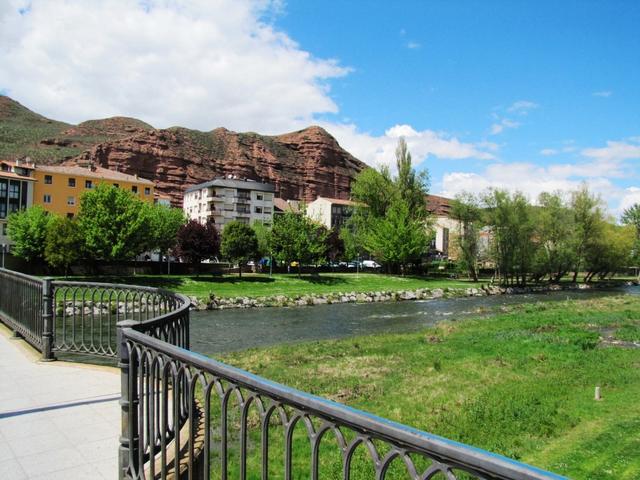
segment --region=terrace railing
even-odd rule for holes
[[[49,281],[0,270],[0,318],[42,352],[50,324],[51,350],[112,356],[117,352],[121,377],[122,428],[119,453],[119,479],[253,479],[284,478],[377,479],[501,479],[546,480],[563,478],[516,461],[396,423],[274,382],[189,351],[189,301],[186,297],[156,289],[133,286]]]

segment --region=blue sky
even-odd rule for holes
[[[446,132],[468,142],[490,141],[500,145],[496,158],[504,162],[527,162],[542,166],[581,162],[581,150],[606,146],[606,141],[620,141],[640,135],[640,2],[604,1],[543,1],[371,2],[366,6],[361,2],[311,2],[288,1],[285,12],[276,23],[315,55],[336,58],[354,70],[350,74],[333,82],[331,91],[341,110],[330,120],[354,122],[363,130],[379,136],[392,124],[409,124],[416,130],[429,129]],[[451,163],[431,157],[424,162],[433,175],[434,189],[438,190],[442,176],[452,170]],[[639,184],[640,158],[636,158],[627,176],[613,180],[619,187],[632,187]],[[459,160],[455,168],[481,173],[487,161]],[[493,135],[491,127],[505,120],[510,126]],[[526,101],[536,105],[518,110],[513,104]]]
[[[543,190],[574,190],[584,181],[603,198],[614,215],[640,198],[640,1],[442,1],[162,0],[106,0],[53,2],[45,0],[8,0],[0,4],[0,90],[46,116],[71,122],[117,115],[135,116],[161,128],[176,124],[208,131],[221,125],[234,130],[276,134],[320,123],[356,156],[371,165],[393,164],[393,152],[399,136],[405,136],[419,168],[428,168],[432,178],[432,192],[452,196],[463,191],[481,192],[490,187],[522,190],[533,199]]]

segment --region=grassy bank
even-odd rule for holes
[[[242,279],[235,275],[211,275],[189,276],[145,275],[91,278],[82,276],[82,280],[142,285],[160,287],[202,299],[208,299],[211,292],[217,297],[236,297],[241,296],[254,297],[280,295],[291,296],[309,294],[325,294],[339,292],[356,292],[413,290],[421,288],[462,288],[481,285],[463,280],[436,279],[414,276],[399,276],[368,273],[324,273],[317,276],[304,275],[300,278],[295,274],[274,274],[271,278],[266,274],[243,274]],[[80,277],[73,277],[74,281]]]
[[[493,451],[578,479],[640,479],[640,378],[640,350],[600,343],[600,335],[612,335],[623,340],[640,341],[640,298],[628,296],[520,306],[493,318],[446,323],[420,333],[370,336],[347,340],[318,342],[249,351],[227,355],[223,360],[279,382],[336,400],[418,428]],[[593,399],[595,385],[602,386],[603,400],[598,402]]]

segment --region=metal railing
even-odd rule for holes
[[[393,479],[499,479],[548,480],[565,478],[506,458],[387,420],[274,382],[189,351],[189,301],[186,297],[157,289],[133,286],[43,280],[0,269],[0,318],[44,353],[49,341],[49,351],[66,351],[111,356],[117,351],[121,373],[121,432],[119,454],[119,479],[242,479],[294,478]],[[55,325],[54,331],[47,332],[47,325]]]

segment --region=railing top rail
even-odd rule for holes
[[[200,354],[172,345],[129,328],[123,328],[124,337],[224,379],[288,405],[336,422],[361,433],[366,433],[417,452],[423,452],[436,459],[446,462],[450,465],[498,479],[546,480],[566,480],[566,478],[516,461],[500,455],[454,441],[391,421],[363,411],[340,404],[263,378],[238,368],[227,365]]]
[[[37,282],[43,282],[43,278],[29,275],[4,268],[0,268],[0,273],[4,273],[12,276],[21,278],[27,280],[29,280]]]

